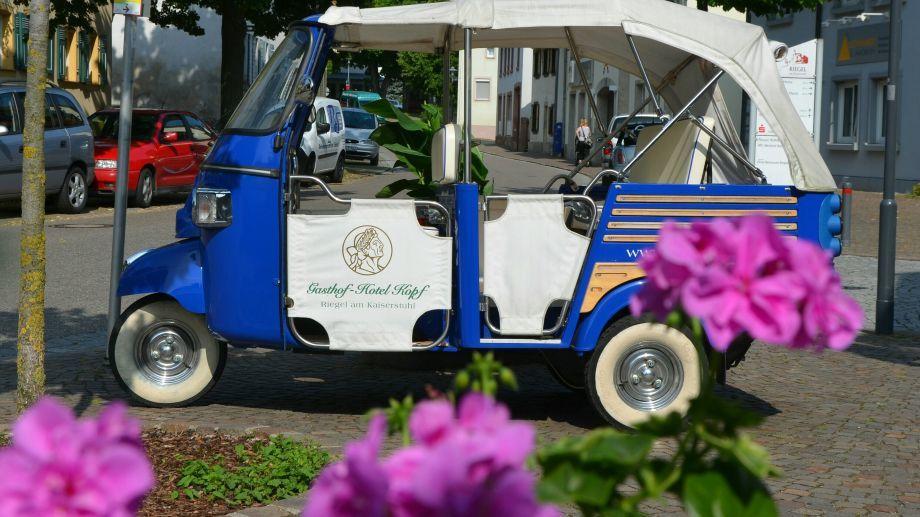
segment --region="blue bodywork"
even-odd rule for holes
[[[176,217],[176,233],[181,241],[134,256],[124,271],[119,288],[121,295],[155,293],[170,295],[191,312],[205,314],[210,330],[235,345],[256,345],[280,348],[304,348],[288,328],[285,294],[287,159],[311,108],[307,105],[296,104],[281,128],[263,134],[223,133],[203,166],[195,187],[229,190],[232,196],[233,222],[224,228],[198,228],[192,221],[192,196]],[[805,193],[786,186],[722,185],[671,185],[618,183],[598,187],[589,194],[604,205],[561,331],[546,339],[496,339],[488,333],[480,307],[480,198],[476,184],[456,184],[451,209],[455,220],[454,295],[451,325],[445,350],[464,348],[560,348],[582,353],[593,350],[603,329],[627,310],[629,299],[644,284],[642,278],[616,286],[587,308],[584,303],[594,268],[598,264],[634,264],[653,244],[658,225],[667,218],[682,221],[703,220],[722,213],[733,216],[745,212],[771,211],[784,234],[817,242],[835,255],[840,253],[839,197],[831,193]],[[319,85],[332,41],[333,29],[309,19],[297,25],[311,34],[313,43],[307,54],[305,72]]]

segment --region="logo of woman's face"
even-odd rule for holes
[[[348,268],[354,272],[363,275],[374,275],[384,270],[390,263],[392,256],[392,245],[387,234],[375,226],[366,225],[355,228],[349,232],[342,244],[342,253],[343,259]]]

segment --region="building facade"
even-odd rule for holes
[[[817,90],[816,115],[819,150],[838,183],[847,177],[859,189],[881,190],[885,155],[885,127],[887,116],[884,103],[888,72],[889,25],[887,16],[891,0],[836,0],[826,3],[818,12],[801,12],[784,16],[765,18],[756,17],[751,21],[763,26],[770,39],[781,41],[790,46],[817,39],[820,59],[819,67],[821,80]],[[897,187],[899,191],[908,191],[920,181],[920,146],[914,144],[920,141],[920,105],[911,94],[920,87],[920,31],[912,29],[920,26],[920,3],[908,1],[902,5],[902,52],[898,90],[900,99],[898,116],[899,130],[898,155],[896,161]]]
[[[88,31],[58,27],[50,32],[47,62],[48,78],[62,88],[72,93],[87,113],[91,114],[110,103],[110,72],[111,52],[109,42],[112,20],[111,6],[105,6],[96,13],[91,24],[94,30]],[[0,0],[0,81],[25,81],[28,50],[29,18],[27,9],[16,4],[11,0]]]
[[[498,48],[480,48],[472,50],[471,62],[472,76],[472,124],[471,128],[474,138],[493,142],[497,138],[496,123],[496,115],[498,111],[498,90],[499,68]],[[457,116],[455,120],[462,124],[464,113],[464,98],[461,94],[457,100]],[[463,64],[463,57],[461,52],[458,70],[458,84],[464,84],[465,78],[465,70]]]
[[[498,53],[498,77],[496,123],[496,143],[509,149],[524,152],[527,148],[530,118],[525,114],[531,101],[532,91],[532,77],[533,49],[521,48],[499,48]]]

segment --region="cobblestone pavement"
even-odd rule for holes
[[[768,449],[785,476],[769,482],[785,513],[835,514],[920,513],[920,399],[916,391],[920,378],[920,323],[917,316],[920,262],[899,262],[899,335],[883,338],[864,333],[855,345],[843,353],[792,352],[763,345],[752,348],[745,363],[729,374],[729,385],[722,393],[767,416],[764,424],[752,434]],[[256,349],[232,349],[226,371],[214,390],[193,407],[177,409],[132,408],[147,426],[219,428],[234,432],[288,432],[313,438],[334,452],[364,432],[364,413],[385,404],[388,397],[412,392],[421,397],[426,383],[441,388],[449,386],[452,368],[465,358],[417,354],[410,357],[296,354]],[[585,431],[601,425],[581,394],[570,392],[553,381],[536,357],[521,354],[507,357],[520,377],[521,390],[503,397],[517,418],[534,422],[542,442]],[[80,333],[76,325],[72,335],[48,343],[48,392],[61,397],[80,413],[93,413],[107,401],[124,397],[103,361],[102,332]],[[868,308],[874,299],[872,258],[842,257],[838,263],[850,291]],[[15,363],[12,346],[0,346],[0,430],[14,419]],[[652,511],[677,511],[668,501],[648,508]]]
[[[897,266],[896,336],[883,338],[866,333],[847,352],[818,355],[755,345],[744,364],[729,373],[729,386],[721,392],[766,416],[764,424],[752,433],[768,449],[785,476],[769,483],[786,514],[859,514],[882,513],[920,514],[920,370],[920,261],[898,261]],[[427,383],[440,388],[449,386],[454,368],[466,358],[439,354],[400,356],[316,355],[233,348],[223,377],[214,390],[193,407],[176,409],[132,408],[147,426],[218,428],[233,432],[284,432],[310,437],[337,453],[345,442],[364,434],[364,413],[387,403],[388,397],[412,392],[420,398]],[[63,305],[59,286],[48,310],[49,336],[47,360],[48,392],[62,398],[80,413],[93,414],[106,402],[124,397],[104,362],[104,300],[92,298],[105,287],[82,274],[65,285],[86,300],[76,305]],[[582,396],[558,385],[534,356],[520,354],[504,357],[517,371],[522,390],[503,397],[517,418],[533,422],[543,442],[583,432],[602,425]],[[15,299],[3,297],[0,313],[0,430],[8,429],[15,416]],[[836,260],[848,292],[861,302],[867,313],[866,328],[871,330],[875,295],[875,258],[845,255]],[[75,254],[79,247],[62,235],[51,240],[52,253]],[[138,218],[136,228],[145,224],[171,224],[169,213]],[[672,501],[649,506],[652,513],[678,511]],[[138,247],[169,233],[167,228],[131,245]],[[251,515],[282,515],[280,507],[247,512]],[[300,501],[288,501],[285,507],[296,510]],[[88,254],[80,263],[92,263]]]

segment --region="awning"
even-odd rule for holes
[[[463,28],[474,28],[473,46],[477,48],[569,48],[564,28],[570,28],[580,57],[594,59],[639,76],[639,72],[625,35],[633,35],[650,79],[656,86],[691,55],[703,59],[682,70],[675,80],[663,88],[662,95],[672,108],[681,106],[695,94],[715,72],[712,65],[725,71],[751,98],[776,135],[786,152],[794,185],[805,191],[830,191],[836,188],[834,180],[794,107],[779,76],[770,43],[760,27],[661,0],[575,0],[564,2],[553,0],[458,0],[449,2],[364,9],[332,6],[318,21],[337,27],[335,38],[340,45],[377,49],[433,52],[443,49],[451,51],[463,48]],[[740,142],[717,90],[712,100],[700,101],[695,112],[716,118],[718,135],[740,149]],[[716,154],[713,160],[714,177],[733,182],[742,181],[739,164],[727,153]]]

